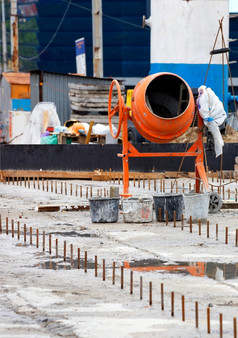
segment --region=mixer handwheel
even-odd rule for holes
[[[124,101],[124,100],[121,94],[120,86],[117,80],[113,80],[110,86],[108,104],[108,111],[109,127],[111,134],[113,138],[118,138],[119,135],[121,130],[121,126],[123,117]],[[118,128],[115,136],[112,126],[112,118],[117,112],[119,113],[119,117]],[[111,110],[112,99],[113,93],[113,89],[115,83],[117,90],[118,100],[115,106]]]

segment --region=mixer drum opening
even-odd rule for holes
[[[150,82],[146,90],[145,97],[146,103],[151,112],[156,115],[163,118],[168,118],[168,119],[177,117],[185,111],[189,103],[189,92],[187,87],[181,78],[171,75],[166,74],[161,76],[157,77]]]
[[[133,91],[131,109],[132,107],[132,119],[135,126],[139,133],[146,139],[153,142],[164,143],[169,142],[182,135],[189,127],[193,121],[195,106],[193,95],[190,87],[182,78],[175,74],[171,73],[157,73],[148,76],[139,82]]]

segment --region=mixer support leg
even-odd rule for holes
[[[205,192],[209,192],[210,191],[207,177],[203,163],[197,163],[195,164],[196,168],[196,192],[200,192],[198,191],[197,190],[197,180],[201,180],[202,184],[203,182]],[[198,177],[197,175],[198,173]]]
[[[123,149],[122,153],[123,157],[123,194],[121,194],[122,197],[127,198],[132,196],[133,195],[129,194],[129,155],[128,157],[129,151],[128,131],[128,109],[125,109],[123,113],[122,131]]]
[[[199,193],[200,191],[200,179],[199,174],[196,166],[195,168],[195,173],[196,177],[195,184],[195,189],[196,193]]]

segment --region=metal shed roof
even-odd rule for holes
[[[30,85],[30,73],[22,73],[8,72],[4,72],[6,73],[2,73],[3,77],[5,78],[8,83],[13,84],[19,84]]]

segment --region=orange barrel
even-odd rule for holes
[[[191,89],[183,79],[177,75],[172,73],[157,73],[148,76],[141,80],[136,86],[133,92],[131,105],[132,119],[136,128],[143,137],[150,141],[158,143],[164,143],[172,141],[183,134],[189,127],[193,121],[195,108],[194,98]]]

